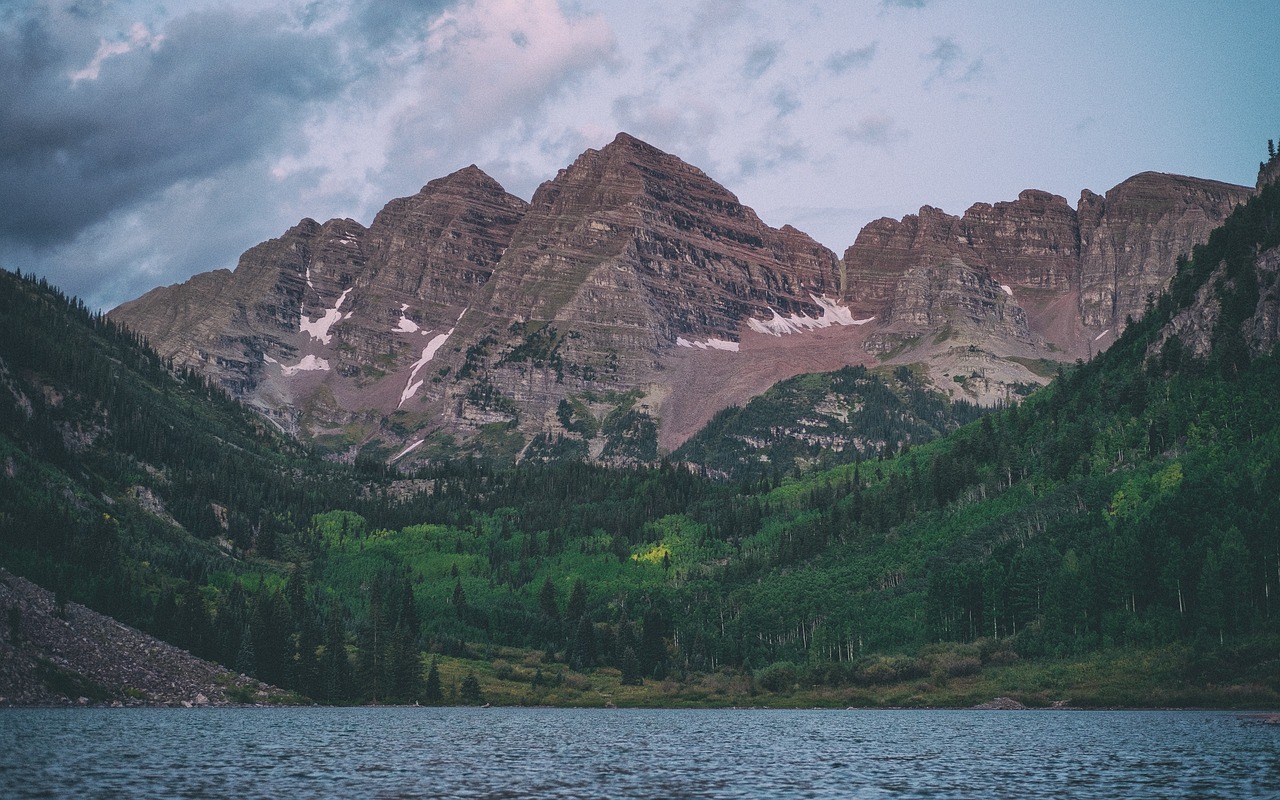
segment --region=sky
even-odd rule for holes
[[[624,130],[704,170],[772,225],[792,224],[841,254],[867,221],[915,213],[924,204],[958,215],[974,203],[1013,200],[1023,188],[1046,189],[1076,204],[1082,188],[1102,192],[1148,169],[1253,185],[1269,139],[1280,140],[1280,21],[1271,0],[1079,0],[1073,3],[996,0],[409,0],[214,1],[0,0],[0,215],[0,267],[40,275],[99,311],[202,271],[234,267],[241,252],[304,219],[352,218],[367,226],[384,203],[473,162],[524,199],[589,147],[599,149]]]

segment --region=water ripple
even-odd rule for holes
[[[1233,714],[1200,712],[719,711],[362,708],[352,709],[68,709],[0,711],[0,796],[8,798],[63,797],[273,797],[650,798],[975,798],[1275,798],[1280,780],[1280,727],[1242,724]]]

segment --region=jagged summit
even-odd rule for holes
[[[880,219],[864,227],[842,259],[794,227],[773,228],[699,168],[624,132],[602,147],[585,151],[523,202],[474,165],[429,182],[417,194],[390,201],[366,228],[353,220],[302,221],[278,238],[248,249],[236,270],[210,273],[152,292],[111,312],[175,361],[203,371],[286,429],[339,452],[370,446],[390,461],[453,453],[459,444],[512,458],[579,457],[618,463],[648,461],[673,448],[728,404],[741,404],[784,377],[856,364],[919,364],[935,385],[954,395],[989,403],[1047,379],[1026,365],[1088,356],[1104,347],[1172,276],[1177,257],[1203,238],[1251,189],[1145,172],[1100,195],[1085,191],[1076,210],[1062,197],[1028,188],[1013,201],[975,204],[958,217],[927,205],[900,220]]]

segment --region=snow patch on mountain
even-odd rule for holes
[[[418,374],[425,365],[430,362],[456,329],[456,323],[455,327],[432,338],[422,352],[421,358],[412,365],[410,375],[402,392],[397,408],[402,407],[405,402],[415,396],[426,380],[416,380]],[[467,309],[464,309],[458,318],[459,323],[465,314]]]
[[[739,343],[712,338],[702,342],[686,340],[682,337],[677,337],[676,344],[681,347],[696,348],[705,350],[712,349],[734,352],[739,352]]]
[[[340,311],[342,305],[353,287],[348,287],[337,300],[334,307],[325,311],[321,317],[313,320],[304,314],[300,318],[300,331],[307,333],[315,340],[327,345],[330,343],[332,336],[329,331],[332,326],[344,318],[349,319],[353,312],[348,312],[345,318]]]
[[[330,366],[328,361],[313,355],[306,355],[297,365],[291,366],[282,366],[281,371],[286,376],[291,376],[300,372],[315,371],[330,371]]]
[[[397,325],[392,332],[411,333],[419,332],[419,326],[412,320],[407,317],[405,313],[409,307],[408,304],[403,304],[400,309],[401,315],[400,319]]]
[[[855,319],[851,310],[828,298],[810,294],[811,299],[822,309],[822,314],[817,319],[804,314],[795,314],[785,317],[781,315],[774,309],[770,308],[774,318],[766,321],[750,318],[746,321],[751,329],[768,335],[779,336],[838,325],[844,326],[861,325],[871,322],[875,318]]]
[[[397,454],[391,458],[389,463],[397,461],[420,446],[425,442],[425,439],[420,439],[410,444]]]

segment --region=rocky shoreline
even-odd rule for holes
[[[296,695],[207,661],[78,604],[65,601],[60,609],[53,593],[0,568],[0,707],[188,707],[249,706],[299,702]]]

